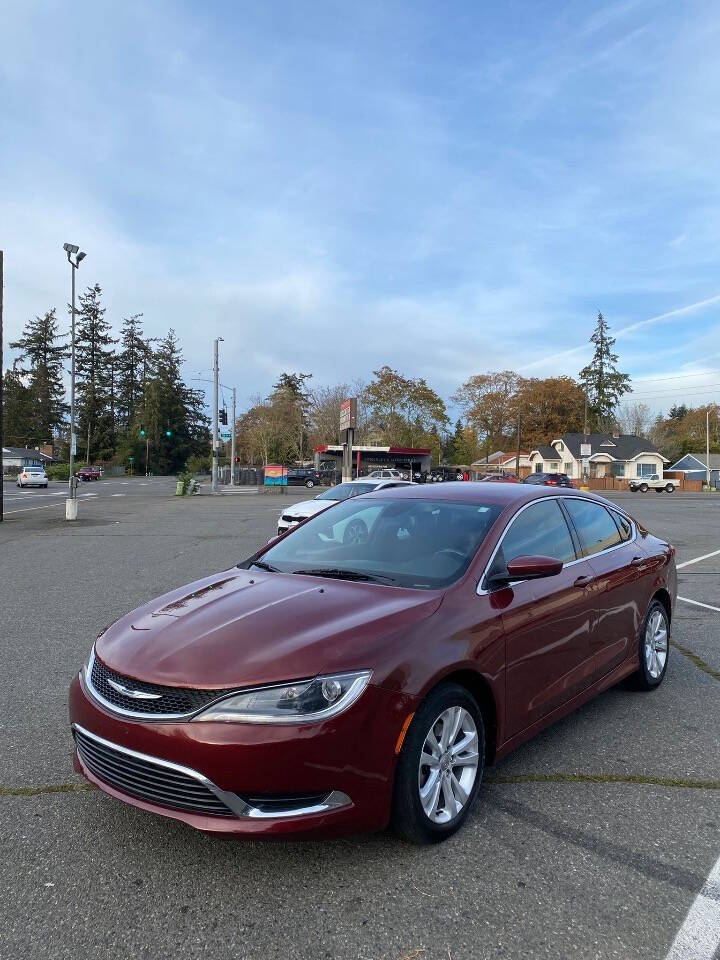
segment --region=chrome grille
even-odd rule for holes
[[[123,676],[111,670],[93,655],[90,676],[91,687],[109,704],[123,710],[146,715],[181,715],[195,713],[214,701],[232,692],[233,688],[206,690],[158,685]],[[133,690],[158,696],[158,699],[136,699],[122,694],[110,684],[111,680]]]
[[[214,816],[231,817],[237,816],[201,779],[191,775],[175,765],[170,766],[147,757],[118,748],[95,736],[91,736],[75,724],[73,731],[79,757],[86,768],[104,783],[132,797],[160,806]]]

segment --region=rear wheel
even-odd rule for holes
[[[675,490],[674,486],[672,483],[668,483],[665,487],[666,492],[671,493]]]
[[[409,728],[398,762],[395,781],[391,822],[393,830],[404,838],[416,844],[427,844],[442,841],[456,832],[466,819],[476,799],[484,768],[485,738],[482,715],[475,700],[463,686],[447,682],[435,689],[418,709]]]
[[[314,485],[314,481],[311,479],[307,479],[305,483],[306,487],[311,489]]]
[[[643,690],[647,691],[657,688],[662,682],[666,673],[669,655],[670,635],[670,627],[668,615],[664,605],[656,599],[651,602],[640,632],[639,645],[639,668],[635,676],[636,686]]]

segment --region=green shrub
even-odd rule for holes
[[[49,479],[56,480],[65,481],[69,480],[69,464],[54,464],[45,468],[45,471]]]
[[[210,472],[212,468],[212,458],[210,455],[202,456],[195,455],[188,458],[185,469],[189,475],[200,474],[205,474]]]

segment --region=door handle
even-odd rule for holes
[[[647,558],[643,557],[636,556],[631,559],[631,566],[636,567],[642,566],[647,562]]]
[[[595,577],[588,575],[583,575],[578,577],[577,577],[573,584],[574,587],[583,587],[588,585],[592,583]]]

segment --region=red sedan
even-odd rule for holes
[[[656,689],[667,672],[670,626],[676,595],[675,549],[637,524],[617,506],[592,495],[528,485],[453,483],[385,490],[345,501],[306,520],[236,567],[178,589],[123,617],[100,635],[70,689],[70,716],[76,745],[75,768],[104,791],[125,802],[211,832],[252,835],[378,830],[390,823],[399,834],[417,843],[443,840],[462,825],[478,795],[484,767],[591,698],[632,674],[639,689]]]

